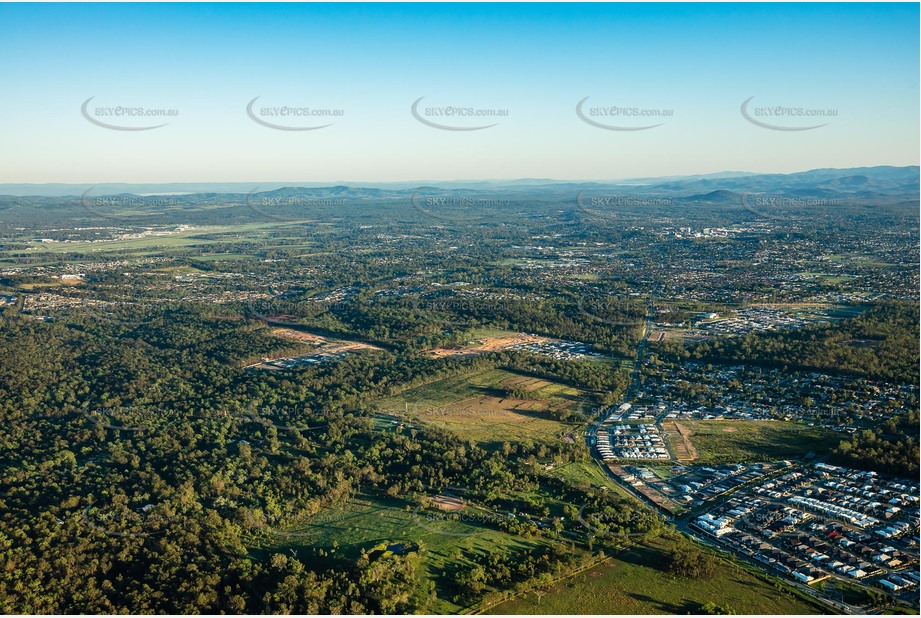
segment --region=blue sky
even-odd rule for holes
[[[0,123],[0,182],[392,181],[503,178],[611,179],[726,171],[789,172],[820,167],[919,164],[919,8],[917,4],[566,4],[332,4],[1,4],[0,9],[0,79],[4,93]],[[830,117],[759,116],[765,122],[790,129],[826,123],[809,131],[770,130],[745,120],[739,106],[751,96],[751,115],[778,107],[835,112]],[[612,107],[645,109],[659,117],[593,116],[597,120],[623,129],[662,123],[648,130],[605,130],[586,123],[576,115],[576,103],[587,97],[583,112]],[[176,109],[179,115],[165,119],[102,117],[96,108],[119,106]],[[426,115],[426,108],[449,107],[508,111],[507,116],[486,120]],[[264,106],[341,110],[337,118],[269,117]],[[333,125],[314,131],[282,131],[259,125],[246,114],[246,104],[256,97],[258,118],[288,126]],[[414,118],[409,107],[422,96],[421,111],[429,120],[460,128],[499,123],[475,132],[438,130]],[[145,132],[102,128],[82,116],[80,106],[91,96],[90,116],[122,128],[168,124]]]

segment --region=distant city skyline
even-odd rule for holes
[[[821,168],[919,164],[919,61],[918,4],[522,4],[462,5],[440,4],[228,4],[135,5],[131,4],[0,4],[0,79],[6,86],[0,125],[5,147],[0,152],[0,183],[220,183],[225,182],[372,183],[498,179],[613,180],[728,172],[789,173]]]

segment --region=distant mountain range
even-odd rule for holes
[[[78,197],[89,191],[93,196],[110,195],[253,194],[306,195],[317,197],[336,197],[363,200],[407,196],[422,186],[452,190],[468,189],[477,192],[500,191],[535,193],[545,193],[549,196],[583,190],[615,190],[619,193],[635,195],[660,195],[690,200],[736,200],[744,192],[761,192],[804,197],[825,197],[844,196],[861,199],[904,197],[917,199],[919,192],[919,166],[879,166],[841,169],[818,169],[789,174],[763,174],[744,172],[725,172],[677,177],[641,178],[616,181],[574,181],[543,179],[430,181],[389,183],[301,183],[295,182],[257,183],[151,183],[52,184],[0,184],[0,195],[13,196]]]
[[[851,198],[868,199],[880,197],[917,197],[919,192],[919,167],[884,167],[840,169],[820,169],[791,174],[760,174],[715,178],[681,179],[669,182],[646,185],[640,190],[644,193],[653,193],[692,196],[705,194],[710,197],[738,199],[725,193],[761,192],[803,197],[823,197],[846,196]]]

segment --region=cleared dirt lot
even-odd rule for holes
[[[298,342],[313,346],[312,350],[297,355],[282,354],[264,358],[264,359],[247,367],[252,369],[277,370],[283,369],[275,361],[299,361],[310,358],[320,359],[334,357],[344,353],[362,350],[381,350],[377,346],[357,341],[347,341],[335,339],[330,339],[310,333],[292,329],[276,328],[269,331],[273,336]]]
[[[518,335],[498,337],[488,337],[476,340],[473,345],[459,346],[446,346],[432,349],[425,353],[433,358],[440,358],[461,355],[473,355],[491,352],[499,352],[516,345],[551,341],[551,339],[535,335],[518,334]]]
[[[310,333],[291,329],[279,328],[275,328],[270,331],[273,336],[294,340],[307,343],[319,344],[326,341],[323,337]]]
[[[676,458],[680,461],[692,461],[698,458],[698,453],[690,439],[691,432],[678,422],[663,422],[662,427],[666,434],[671,448]]]
[[[433,506],[442,510],[449,511],[458,511],[464,509],[466,502],[457,497],[440,494],[433,499]]]

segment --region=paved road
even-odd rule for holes
[[[643,504],[651,508],[675,525],[676,529],[702,543],[722,551],[731,553],[747,563],[772,576],[777,577],[768,571],[767,566],[740,552],[711,540],[689,526],[696,509],[676,520],[647,497],[638,492],[634,488],[617,477],[608,467],[592,444],[593,438],[597,439],[597,431],[605,417],[606,410],[589,424],[585,434],[586,443],[593,458],[602,470],[619,486]],[[651,302],[648,307],[641,338],[638,344],[635,364],[622,403],[630,402],[639,387],[639,373],[653,322],[654,306]],[[863,614],[863,610],[830,598],[822,592],[799,582],[785,578],[778,578],[809,596],[825,603],[836,610],[848,614]],[[668,411],[656,418],[656,425],[662,433],[661,422]],[[666,446],[673,461],[676,459],[670,445],[666,439]],[[713,504],[708,503],[708,507],[712,508]]]

